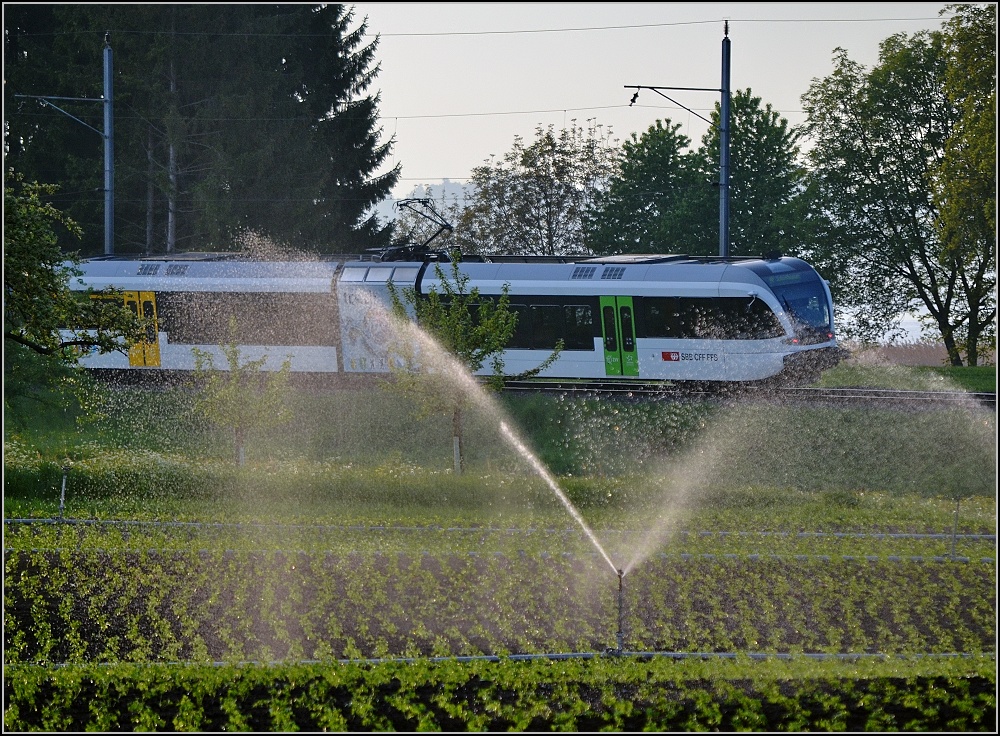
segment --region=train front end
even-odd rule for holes
[[[837,364],[847,354],[837,343],[834,322],[834,309],[829,285],[811,265],[798,258],[784,257],[770,260],[753,261],[741,264],[759,277],[777,302],[779,317],[791,330],[781,341],[785,347],[783,379],[795,382],[813,382],[822,371]]]

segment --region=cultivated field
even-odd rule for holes
[[[27,429],[5,437],[5,725],[14,730],[138,726],[173,729],[336,727],[349,730],[439,728],[677,728],[726,727],[898,729],[990,730],[995,723],[996,517],[995,413],[972,403],[955,407],[790,406],[691,401],[648,403],[550,397],[507,397],[498,407],[553,474],[597,541],[595,545],[546,483],[498,432],[496,414],[470,415],[466,424],[467,473],[454,476],[447,419],[417,418],[402,398],[380,394],[292,395],[295,423],[256,438],[243,469],[231,463],[227,437],[191,420],[182,394],[115,391],[105,422],[47,437]],[[936,677],[962,703],[923,707]],[[349,679],[368,704],[340,698],[331,678]],[[426,684],[401,700],[400,684],[418,671]],[[247,665],[268,676],[272,686],[249,685]],[[201,666],[198,686],[171,687]],[[86,704],[103,693],[104,710]]]

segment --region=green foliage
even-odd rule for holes
[[[235,318],[230,318],[230,341],[219,346],[226,358],[227,366],[221,369],[215,367],[212,353],[192,347],[195,358],[194,382],[198,389],[193,409],[214,425],[231,429],[235,440],[238,462],[242,465],[245,461],[245,445],[248,433],[253,430],[277,426],[290,420],[291,416],[286,403],[286,388],[291,368],[291,357],[287,357],[278,371],[268,373],[263,370],[269,359],[266,355],[258,359],[242,362],[241,351],[237,343]]]
[[[708,167],[701,159],[703,152],[685,152],[691,141],[678,133],[682,125],[658,120],[639,137],[634,133],[623,144],[619,170],[612,177],[606,190],[599,192],[595,207],[588,213],[586,243],[591,251],[602,254],[627,252],[652,253],[695,252],[717,252],[717,247],[705,251],[700,244],[718,243],[718,214],[716,206],[715,219],[693,216],[692,203],[703,202],[707,194],[697,195],[702,188],[717,195],[717,191],[701,178],[701,172]]]
[[[39,440],[42,433],[58,437],[72,435],[75,421],[86,410],[81,398],[87,395],[92,385],[87,374],[52,356],[46,356],[19,344],[9,344],[4,352],[4,430],[23,431],[30,428],[39,430],[34,436]]]
[[[965,166],[985,166],[992,178],[988,188],[995,189],[995,151],[991,160],[953,137],[967,121],[947,81],[954,73],[978,79],[993,77],[991,89],[977,88],[976,99],[983,102],[995,88],[995,65],[989,56],[955,54],[958,36],[923,32],[912,35],[898,34],[881,42],[879,63],[869,71],[851,59],[843,48],[835,50],[833,75],[814,82],[802,100],[808,117],[803,132],[812,142],[809,152],[814,210],[822,213],[827,225],[817,223],[815,244],[804,254],[831,280],[835,302],[853,314],[842,333],[872,343],[896,329],[900,314],[917,309],[928,311],[954,365],[975,364],[992,344],[991,326],[995,319],[995,257],[993,227],[984,241],[981,226],[967,223],[984,223],[983,200],[958,194],[966,185],[948,182],[948,177],[965,178]],[[943,192],[960,211],[943,215],[938,206]],[[963,242],[954,240],[956,223],[962,222]],[[955,70],[959,59],[965,70]],[[989,38],[995,38],[995,20]]]
[[[431,287],[425,298],[420,298],[411,286],[399,292],[391,281],[388,285],[394,314],[400,322],[408,319],[410,311],[414,313],[417,324],[436,344],[422,345],[407,331],[395,348],[399,361],[395,362],[404,374],[425,373],[436,370],[446,382],[456,383],[456,378],[447,375],[447,366],[433,366],[432,349],[440,349],[454,357],[462,368],[474,374],[488,362],[497,381],[504,376],[502,354],[514,332],[517,316],[510,310],[509,285],[505,284],[498,299],[481,297],[478,287],[468,289],[469,277],[460,271],[461,256],[455,251],[450,266],[450,275],[446,275],[440,264],[435,262],[435,273],[444,292]],[[445,391],[452,394],[461,392],[453,386]],[[421,369],[418,360],[428,365]]]
[[[8,524],[5,602],[5,662],[174,661],[297,661],[330,658],[461,656],[603,650],[615,621],[614,574],[578,539],[561,529],[547,529],[538,541],[527,528],[480,528],[464,534],[439,528],[370,527],[364,531],[382,542],[363,549],[350,529],[256,524],[142,524],[111,521],[86,525]],[[633,651],[934,654],[989,654],[996,629],[992,598],[996,580],[987,543],[963,543],[974,556],[950,559],[939,539],[882,544],[872,536],[857,545],[801,539],[765,552],[716,532],[709,543],[700,531],[634,563],[627,555],[633,550],[611,548],[617,559],[627,560],[625,628],[629,647]]]
[[[80,274],[75,256],[66,256],[60,244],[67,236],[80,237],[80,229],[73,221],[44,199],[59,190],[56,186],[24,181],[21,174],[8,169],[4,193],[4,335],[6,345],[15,343],[65,363],[74,364],[79,356],[78,348],[95,349],[102,353],[127,349],[128,345],[141,334],[141,323],[123,304],[87,298],[91,292],[81,295],[70,290],[70,279]],[[69,336],[64,336],[60,330],[68,330]]]
[[[88,413],[93,389],[88,377],[76,367],[81,351],[126,351],[129,345],[142,335],[143,322],[117,299],[90,299],[91,291],[82,294],[69,291],[70,280],[79,273],[76,256],[63,254],[66,237],[80,235],[78,225],[46,200],[58,190],[56,186],[24,182],[22,176],[10,170],[4,186],[4,393],[5,425],[21,429],[45,416],[52,426]]]
[[[38,115],[38,101],[15,98],[15,93],[99,98],[105,30],[114,53],[116,174],[116,245],[120,250],[153,251],[227,249],[237,235],[248,230],[306,251],[349,252],[388,245],[390,228],[369,212],[390,193],[399,175],[398,165],[376,176],[390,158],[392,141],[381,141],[377,95],[370,89],[377,74],[377,39],[368,39],[366,23],[345,5],[108,5],[20,6],[5,17],[5,100],[10,162],[31,177],[49,177],[64,183],[68,212],[85,227],[84,252],[98,252],[102,204],[91,193],[101,188],[101,138],[58,112]],[[80,117],[98,110],[94,103],[70,103],[69,111]],[[147,233],[147,214],[153,225]]]
[[[587,253],[584,230],[585,218],[614,171],[620,151],[610,143],[610,133],[591,121],[585,130],[573,121],[570,128],[557,132],[551,124],[547,129],[537,127],[534,142],[527,146],[521,136],[516,136],[512,148],[498,160],[490,159],[473,170],[470,182],[474,192],[458,221],[454,236],[458,245],[469,252],[489,254],[546,255]]]
[[[808,206],[804,201],[803,190],[805,170],[799,161],[799,132],[790,129],[787,120],[749,89],[733,92],[730,108],[731,139],[730,144],[730,234],[732,255],[759,256],[776,250],[788,254],[799,254],[810,242],[807,220],[801,215]],[[702,142],[702,161],[714,163],[702,174],[704,183],[717,181],[721,142],[719,130],[720,111],[718,105],[712,115],[713,122]],[[718,196],[715,196],[715,220],[718,220]],[[717,227],[714,233],[718,244]],[[703,184],[702,192],[709,191]]]
[[[805,678],[784,664],[779,668],[753,663],[716,665],[627,658],[588,661],[392,662],[377,664],[280,664],[263,667],[150,665],[76,666],[59,670],[22,666],[4,670],[7,731],[157,730],[250,731],[580,731],[671,732],[699,730],[740,731],[989,731],[996,717],[995,668],[983,661],[959,674],[941,674],[947,667],[934,662],[923,675],[891,676],[885,666],[871,674],[851,671],[852,665],[824,668]]]
[[[473,405],[463,413],[466,469],[475,475],[524,471],[526,466],[497,429],[501,415],[548,468],[557,475],[589,478],[690,477],[688,466],[699,461],[705,468],[693,482],[698,489],[707,483],[730,485],[734,478],[758,487],[802,487],[934,494],[947,474],[964,477],[972,489],[990,485],[992,474],[980,472],[991,451],[992,415],[974,404],[911,412],[895,408],[750,405],[726,410],[712,402],[601,400],[533,394],[501,393],[498,404]],[[247,437],[247,457],[269,459],[277,467],[296,468],[302,481],[316,470],[339,465],[354,467],[362,477],[366,468],[396,468],[427,477],[428,489],[451,466],[452,416],[440,413],[421,419],[418,398],[392,391],[308,391],[288,388],[281,408],[297,417],[294,422],[254,429]],[[214,461],[231,458],[232,444],[192,409],[197,394],[180,387],[168,390],[114,389],[95,411],[107,415],[98,422],[76,426],[72,414],[62,419],[62,409],[34,413],[25,428],[7,427],[55,464],[90,456],[99,449],[136,450]],[[933,370],[852,366],[844,364],[824,374],[823,386],[859,385],[928,391],[955,390]],[[289,478],[289,489],[297,482],[294,472]]]
[[[59,499],[62,477],[65,470],[67,481],[68,508],[84,515],[95,501],[111,501],[125,508],[132,508],[147,503],[155,505],[160,501],[188,500],[204,497],[227,476],[222,469],[212,464],[173,454],[134,449],[128,450],[108,449],[93,445],[68,451],[63,457],[48,459],[16,436],[5,440],[4,482],[6,498],[9,504],[16,504],[19,499],[32,499],[29,504],[38,503],[50,513]]]
[[[864,387],[922,391],[950,391],[995,392],[997,373],[995,366],[921,366],[913,367],[864,365],[849,361],[845,361],[823,373],[816,385],[823,387]]]
[[[958,349],[968,355],[968,365],[977,365],[982,354],[996,348],[996,5],[969,5],[950,6],[956,13],[945,24],[945,42],[949,60],[944,80],[945,95],[960,113],[937,167],[933,193],[939,216],[940,235],[946,256],[965,264],[968,281],[963,285],[968,303],[967,324],[961,325]]]
[[[979,365],[977,366],[963,366],[919,367],[915,369],[920,373],[927,373],[938,376],[944,379],[946,385],[958,387],[962,391],[996,393],[997,371],[996,366]]]
[[[5,531],[5,726],[14,729],[448,729],[796,729],[982,728],[995,707],[995,571],[992,540],[961,539],[955,561],[939,537],[894,537],[886,532],[939,532],[951,526],[954,502],[842,489],[813,493],[775,488],[706,491],[684,514],[658,495],[671,472],[647,485],[638,478],[563,479],[565,489],[618,559],[638,548],[631,530],[662,524],[672,531],[627,575],[627,645],[638,651],[788,652],[791,662],[597,658],[575,661],[430,661],[431,656],[600,651],[614,635],[613,576],[535,476],[508,471],[459,478],[394,461],[361,468],[342,462],[260,464],[245,470],[160,454],[98,452],[74,455],[68,483],[71,519],[191,520],[210,523],[7,524]],[[5,445],[5,509],[25,515],[53,514],[60,467],[21,442]],[[836,446],[838,428],[828,417],[804,416],[801,424],[775,427],[776,436],[798,438],[803,457],[780,456],[791,466],[830,462],[828,454],[810,448],[809,426],[819,427]],[[962,505],[960,534],[995,533],[995,499],[990,492]],[[797,655],[811,653],[880,652],[887,658],[816,662]],[[544,397],[534,396],[519,414],[531,427],[551,416]],[[585,405],[605,425],[629,404]],[[956,436],[955,456],[963,429],[934,419],[921,431]],[[646,428],[670,417],[646,409],[630,418]],[[417,657],[408,661],[341,664],[336,659]],[[319,660],[319,665],[268,665],[276,660]],[[909,657],[910,653],[965,653],[966,657]],[[194,662],[228,663],[203,669]]]
[[[509,307],[509,285],[505,284],[499,297],[481,297],[478,287],[468,288],[469,277],[460,270],[460,253],[453,252],[450,276],[445,274],[439,263],[435,263],[435,272],[443,292],[431,285],[425,298],[418,296],[414,288],[409,287],[400,292],[390,280],[388,286],[394,315],[399,326],[397,344],[391,347],[393,380],[386,387],[407,395],[415,396],[426,414],[443,413],[452,417],[452,434],[457,443],[455,472],[462,472],[462,413],[471,404],[482,400],[481,389],[471,377],[487,363],[492,371],[487,380],[487,386],[496,391],[502,388],[505,380],[530,378],[544,370],[555,361],[562,348],[561,339],[554,351],[536,368],[514,376],[505,375],[503,354],[514,333],[517,316]],[[408,319],[412,312],[418,329],[413,328]]]
[[[709,487],[723,486],[736,476],[749,485],[805,490],[842,489],[935,495],[951,486],[969,495],[992,495],[995,491],[995,415],[981,409],[956,407],[912,412],[894,408],[883,412],[867,407],[802,408],[773,406],[766,408],[737,408],[720,414],[707,435],[714,450],[726,453],[726,462],[707,473],[699,482]]]
[[[686,151],[691,141],[677,133],[682,125],[659,120],[640,136],[633,135],[623,144],[620,167],[588,219],[588,246],[601,253],[686,253],[713,255],[719,252],[719,105],[712,115],[713,125],[696,151]],[[775,250],[795,254],[808,239],[800,213],[804,171],[798,163],[797,133],[789,130],[787,121],[748,89],[735,91],[731,98],[730,238],[733,255],[758,255]]]
[[[570,475],[628,475],[636,472],[652,459],[678,455],[698,436],[714,413],[712,406],[669,402],[602,401],[597,399],[536,396],[520,396],[506,399],[505,403],[517,425],[523,428],[542,461],[555,473]]]

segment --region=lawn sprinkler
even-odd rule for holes
[[[608,648],[605,653],[609,655],[620,656],[624,650],[624,594],[623,579],[625,574],[623,569],[618,569],[617,573],[618,577],[618,592],[617,597],[618,619],[618,629],[616,633],[616,638],[617,648]]]

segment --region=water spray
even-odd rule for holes
[[[582,516],[573,505],[552,476],[535,456],[513,432],[504,421],[500,421],[500,428],[504,437],[532,467],[545,482],[580,526],[589,540],[612,569],[621,576],[623,574],[615,565],[608,554]]]

